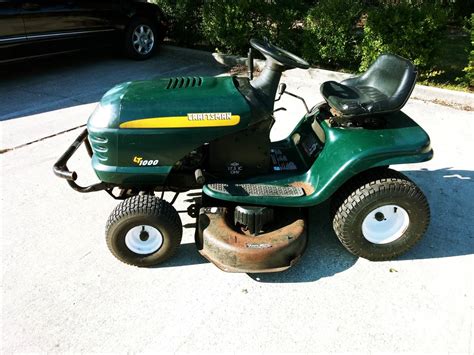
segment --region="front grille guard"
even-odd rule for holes
[[[81,145],[84,143],[89,156],[92,157],[93,155],[92,148],[88,139],[88,133],[87,129],[84,129],[71,145],[62,155],[54,165],[53,167],[53,171],[55,175],[66,180],[70,187],[76,191],[83,193],[95,192],[98,191],[107,190],[108,193],[114,186],[103,182],[102,182],[88,186],[80,186],[75,182],[78,176],[75,171],[68,171],[67,163]]]

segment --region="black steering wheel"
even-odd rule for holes
[[[250,42],[251,46],[262,53],[266,58],[270,57],[277,64],[289,69],[295,68],[308,69],[310,64],[303,59],[287,51],[272,44],[267,41],[255,39],[251,39]]]

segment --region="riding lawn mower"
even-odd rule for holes
[[[252,39],[251,46],[265,57],[265,66],[258,77],[183,77],[127,82],[116,86],[106,93],[89,119],[87,127],[54,165],[54,174],[65,179],[74,190],[83,193],[102,191],[121,201],[110,215],[106,227],[106,242],[112,254],[125,263],[143,267],[159,264],[170,258],[181,243],[182,225],[178,212],[173,206],[179,193],[201,188],[203,195],[188,207],[188,214],[196,220],[195,245],[203,256],[224,271],[252,273],[283,271],[296,263],[303,253],[307,244],[308,208],[330,200],[333,231],[347,250],[357,256],[375,261],[396,258],[415,244],[425,234],[430,218],[429,206],[421,190],[405,175],[389,168],[390,165],[424,162],[433,157],[429,136],[419,125],[401,111],[415,86],[417,71],[410,61],[393,54],[382,54],[365,73],[339,83],[332,81],[323,83],[320,89],[325,101],[308,110],[286,139],[270,142],[270,131],[274,123],[275,102],[286,94],[293,96],[280,81],[283,72],[293,68],[309,69],[307,61],[266,41]],[[86,147],[99,183],[84,187],[76,183],[77,173],[69,171],[66,163],[83,143]],[[164,199],[164,192],[174,192],[174,198],[169,202]]]

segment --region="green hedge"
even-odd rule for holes
[[[305,20],[303,55],[306,59],[314,63],[337,64],[335,65],[352,66],[358,62],[357,42],[358,38],[356,26],[361,17],[363,9],[363,3],[359,0],[320,0],[318,5],[311,8],[308,13]]]
[[[469,87],[474,88],[474,13],[472,14],[471,15],[470,21],[471,45],[471,49],[469,57],[469,63],[467,67],[464,70],[466,73],[464,82],[465,81]]]
[[[287,49],[317,65],[365,70],[380,53],[387,52],[397,53],[410,59],[423,70],[429,69],[447,18],[447,8],[452,8],[450,0],[316,0],[233,0],[154,0],[167,14],[170,24],[169,36],[178,44],[191,45],[202,44],[213,50],[237,54],[245,54],[248,48],[248,40],[253,37],[260,38],[267,37],[270,41]]]
[[[364,70],[382,53],[389,52],[398,54],[411,60],[422,69],[426,69],[430,67],[440,41],[447,19],[446,12],[438,6],[432,5],[413,5],[409,3],[390,4],[369,9],[366,23],[364,27],[364,34],[361,46],[362,58],[360,70]]]
[[[233,1],[217,0],[206,0],[203,9],[203,32],[211,45],[221,52],[245,53],[248,46],[249,39],[253,37],[258,38],[267,38],[271,41],[292,50],[298,49],[298,30],[296,24],[298,18],[303,15],[304,2],[289,0],[237,0]]]
[[[151,2],[158,4],[165,14],[169,23],[168,36],[174,40],[178,44],[189,45],[193,45],[201,42],[203,38],[201,29],[202,25],[202,8],[204,0],[154,0]]]

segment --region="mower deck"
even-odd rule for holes
[[[198,228],[196,236],[196,244],[200,253],[219,268],[224,271],[231,272],[260,273],[283,271],[294,265],[300,258],[306,246],[307,237],[304,219],[296,213],[294,217],[289,217],[288,222],[282,222],[286,225],[279,226],[274,230],[256,236],[246,234],[242,231],[237,231],[229,226],[227,219],[228,209],[224,207],[206,207],[200,209]]]

